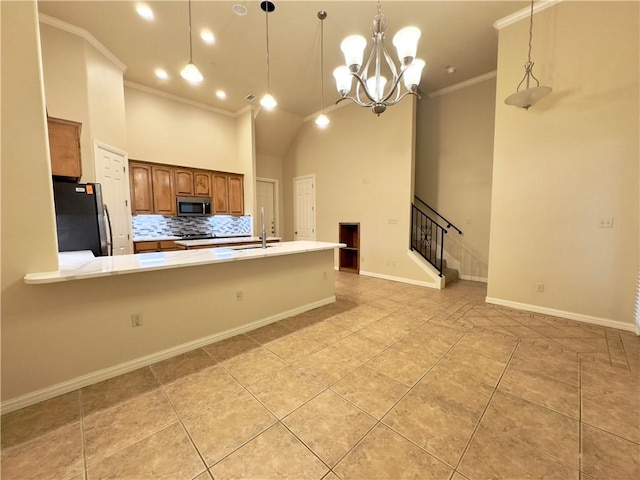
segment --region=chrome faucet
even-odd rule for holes
[[[262,248],[265,249],[267,248],[266,243],[266,231],[265,226],[264,211],[264,207],[261,207],[261,234]]]

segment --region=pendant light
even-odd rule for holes
[[[318,11],[317,16],[321,22],[321,30],[320,53],[320,66],[321,80],[320,84],[321,90],[321,111],[320,115],[316,118],[315,122],[320,128],[324,128],[329,125],[330,121],[328,117],[324,114],[324,20],[326,19],[327,15],[326,11]]]
[[[528,52],[528,59],[524,66],[525,68],[525,74],[517,87],[517,91],[505,99],[505,104],[515,106],[527,110],[534,105],[540,100],[550,94],[552,91],[551,87],[545,86],[540,86],[538,79],[534,76],[532,71],[534,64],[531,60],[532,39],[533,17],[533,12],[534,0],[532,0],[531,5]],[[530,86],[532,78],[535,82],[535,86]],[[520,90],[520,88],[524,83],[524,89]]]
[[[186,80],[192,83],[198,83],[203,80],[203,76],[200,72],[198,68],[193,64],[192,53],[192,36],[191,29],[192,31],[191,18],[191,0],[188,1],[189,23],[189,62],[180,72],[182,77]]]
[[[267,92],[260,101],[260,105],[266,109],[271,110],[277,106],[277,102],[270,92],[270,68],[269,45],[269,22],[268,20],[269,14],[275,10],[275,5],[272,1],[262,1],[260,5],[261,9],[265,12],[266,34],[266,53],[267,75]]]

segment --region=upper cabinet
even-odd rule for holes
[[[232,215],[244,215],[244,208],[243,175],[235,174],[230,174],[228,179],[229,205],[229,213]]]
[[[213,209],[215,214],[229,214],[228,175],[220,172],[214,172],[212,175],[214,187]]]
[[[200,171],[196,170],[193,175],[194,177],[194,195],[199,196],[211,198],[212,197],[211,178],[211,173],[207,171]]]
[[[170,166],[153,165],[152,170],[153,202],[154,206],[154,213],[162,215],[176,215],[176,198],[174,186],[174,169]]]
[[[176,168],[174,169],[175,175],[175,191],[176,195],[185,196],[193,196],[194,192],[194,178],[193,171],[189,169]]]
[[[174,168],[175,176],[175,193],[179,196],[191,196],[206,197],[210,198],[212,196],[211,189],[211,172],[178,167],[179,168]]]
[[[132,214],[147,214],[176,215],[176,197],[190,196],[213,198],[213,214],[244,215],[243,195],[243,175],[230,173],[210,171],[130,160],[129,165]]]
[[[152,179],[152,167],[148,164],[129,161],[131,199],[131,206],[132,214],[154,214]]]
[[[212,173],[214,188],[213,209],[215,214],[244,215],[244,197],[243,180],[244,178],[242,174],[238,174],[219,172]]]
[[[79,123],[66,120],[48,117],[47,121],[51,162],[52,175],[56,176],[67,177],[78,179],[82,176],[82,169],[80,143],[81,124]]]

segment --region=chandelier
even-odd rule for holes
[[[377,14],[374,18],[372,32],[373,47],[367,61],[363,64],[366,39],[359,35],[353,35],[344,39],[341,44],[341,49],[344,55],[346,65],[336,68],[333,73],[338,91],[341,97],[336,103],[346,99],[350,100],[362,107],[371,108],[373,113],[379,116],[389,106],[394,105],[407,95],[419,96],[417,89],[425,62],[416,58],[417,44],[421,34],[417,27],[406,27],[398,31],[393,39],[401,67],[396,67],[384,44],[386,21],[381,11],[381,5],[379,0],[377,6]],[[354,78],[356,83],[354,96],[349,96]],[[407,91],[402,93],[400,83],[402,79]],[[389,82],[384,75],[385,73],[391,77]]]
[[[525,68],[525,74],[517,87],[517,91],[505,99],[505,104],[515,106],[527,110],[543,98],[552,92],[551,87],[545,86],[540,86],[538,79],[534,76],[532,71],[534,64],[531,60],[532,39],[533,17],[533,9],[534,1],[532,0],[531,7],[529,33],[528,59],[524,66]],[[532,78],[535,82],[535,86],[530,86]],[[520,87],[524,84],[525,88],[521,91]]]

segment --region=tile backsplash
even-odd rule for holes
[[[234,216],[220,215],[205,217],[187,217],[152,215],[137,215],[132,217],[132,231],[134,239],[140,237],[179,236],[190,234],[202,233],[219,236],[251,235],[251,216]]]

